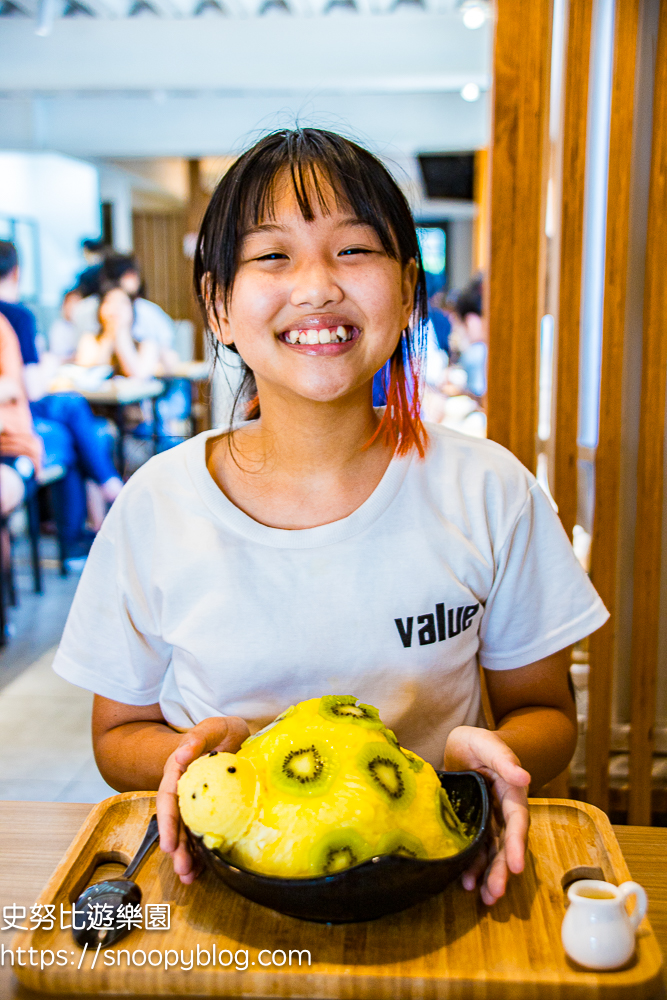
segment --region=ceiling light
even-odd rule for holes
[[[487,3],[480,0],[463,0],[460,6],[463,22],[466,27],[472,30],[480,28],[486,21],[488,14],[488,7]]]
[[[478,100],[480,96],[480,89],[479,85],[473,82],[469,82],[463,86],[460,92],[460,96],[467,102],[474,102]]]

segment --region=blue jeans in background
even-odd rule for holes
[[[64,540],[69,555],[81,555],[93,538],[84,530],[87,513],[85,479],[91,479],[100,485],[119,475],[112,460],[113,439],[107,430],[107,421],[94,415],[86,399],[75,393],[56,393],[30,403],[35,430],[44,443],[45,457],[44,466],[61,465],[67,470],[63,484],[64,502]]]

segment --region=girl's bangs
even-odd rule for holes
[[[239,244],[249,229],[275,218],[276,199],[283,183],[290,184],[304,221],[313,222],[318,211],[325,216],[331,214],[332,198],[337,209],[349,207],[357,219],[374,229],[386,253],[394,259],[400,259],[397,242],[385,217],[386,208],[372,186],[368,184],[361,169],[354,169],[353,164],[341,164],[337,159],[323,153],[306,157],[290,155],[292,151],[287,148],[278,156],[250,165],[245,173],[243,188],[240,192],[237,237]],[[413,256],[420,254],[416,238]]]

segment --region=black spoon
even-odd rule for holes
[[[75,942],[82,947],[87,944],[92,947],[99,945],[105,948],[113,944],[129,933],[130,927],[126,924],[121,927],[116,926],[118,909],[121,905],[140,903],[142,897],[140,887],[131,878],[156,842],[159,836],[157,816],[153,814],[143,840],[135,855],[121,877],[116,879],[102,881],[85,889],[74,904],[72,919],[72,932]],[[96,927],[91,925],[99,922],[94,920],[95,913],[106,913],[111,919],[105,919],[104,923],[112,926]],[[112,906],[112,911],[96,909],[94,904]]]

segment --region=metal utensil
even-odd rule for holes
[[[127,934],[131,928],[131,923],[123,921],[123,925],[119,927],[119,907],[129,904],[135,905],[141,902],[141,889],[131,878],[159,838],[157,816],[153,814],[141,845],[120,878],[102,881],[91,886],[83,891],[74,904],[72,916],[72,932],[75,942],[82,947],[87,944],[92,947],[99,945],[105,948],[115,943]]]

